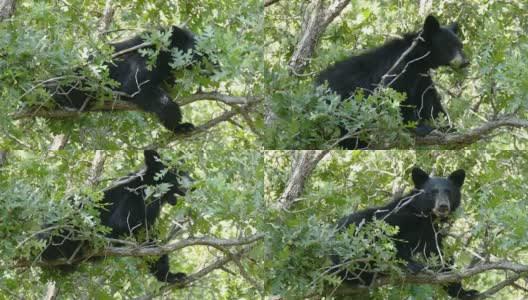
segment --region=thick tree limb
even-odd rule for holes
[[[50,145],[50,150],[53,151],[65,149],[64,148],[69,139],[69,136],[64,134],[58,134],[53,137],[53,141],[51,147]]]
[[[10,17],[14,14],[16,8],[17,0],[0,0],[0,21],[2,21],[9,18]]]
[[[478,299],[480,299],[488,297],[498,292],[502,289],[510,285],[514,284],[516,280],[520,279],[522,276],[519,274],[514,274],[503,281],[497,284],[491,288],[480,294]]]
[[[491,120],[476,128],[475,128],[468,132],[464,133],[450,133],[448,134],[436,132],[423,137],[416,137],[416,145],[445,145],[452,149],[459,149],[486,138],[496,129],[503,127],[514,128],[528,128],[528,120],[519,119],[519,118],[513,115],[505,115],[492,120]]]
[[[49,281],[47,285],[46,294],[44,299],[47,300],[52,300],[56,299],[58,294],[59,290],[55,281]]]
[[[92,186],[96,186],[98,183],[104,167],[104,165],[106,158],[102,150],[96,150],[94,157],[92,161],[89,178],[87,180],[87,184],[91,185]]]
[[[10,114],[13,120],[17,120],[27,118],[39,117],[50,118],[60,118],[79,117],[82,113],[93,112],[100,112],[123,111],[140,111],[139,107],[129,102],[116,100],[117,101],[106,101],[100,106],[86,109],[82,112],[75,110],[51,110],[40,108],[35,108],[17,112]]]
[[[101,19],[99,20],[98,31],[99,31],[101,36],[107,31],[110,26],[116,10],[113,6],[112,0],[106,0],[104,10]]]
[[[197,237],[181,240],[177,242],[161,246],[143,247],[108,247],[104,249],[102,256],[158,256],[176,251],[186,247],[199,245],[204,246],[215,246],[224,247],[245,245],[253,243],[264,238],[264,234],[260,233],[246,238],[234,239],[221,239],[206,237]]]
[[[76,264],[81,262],[90,257],[128,256],[134,256],[138,257],[143,256],[159,256],[166,254],[191,246],[229,247],[246,245],[254,243],[264,238],[264,234],[260,233],[245,238],[233,239],[222,239],[207,237],[192,237],[164,245],[144,246],[137,244],[135,246],[121,247],[109,246],[104,249],[87,253],[82,257],[76,257],[70,260],[68,259],[59,259],[51,261],[39,261],[35,262],[36,265],[45,266],[55,266],[69,264]],[[34,263],[30,261],[18,261],[14,267],[26,267]]]
[[[288,210],[296,200],[303,193],[305,182],[317,164],[330,150],[325,150],[323,151],[296,151],[294,161],[292,164],[291,174],[286,187],[275,205],[277,209]]]
[[[50,110],[39,107],[21,111],[10,114],[13,120],[17,120],[25,118],[41,117],[50,118],[55,118],[78,117],[81,113],[92,112],[126,111],[139,111],[140,109],[133,103],[125,101],[116,100],[114,101],[105,101],[102,105],[95,107],[85,109],[81,112],[71,109],[56,109]],[[230,105],[245,104],[250,104],[262,101],[262,99],[257,97],[242,97],[226,95],[216,92],[212,92],[208,93],[199,93],[176,100],[175,102],[182,106],[201,100],[212,100]]]
[[[323,7],[323,0],[313,0],[311,6],[312,10],[311,15],[305,25],[300,39],[292,56],[289,61],[288,65],[292,72],[297,75],[302,73],[314,51],[316,45],[329,24],[336,18],[351,0],[335,0],[326,8]]]
[[[326,292],[333,295],[350,295],[360,293],[369,288],[392,284],[414,283],[419,284],[442,284],[459,281],[465,278],[468,278],[487,271],[494,270],[498,270],[511,271],[517,273],[509,278],[490,289],[480,294],[479,297],[482,297],[494,294],[503,288],[514,283],[519,278],[528,276],[528,265],[519,264],[508,261],[495,262],[482,264],[457,272],[450,272],[431,274],[422,273],[414,275],[409,274],[401,278],[396,278],[382,277],[376,280],[370,287],[362,286],[342,286],[337,288],[329,288]]]
[[[252,109],[254,105],[263,101],[263,98],[250,96],[246,97],[231,96],[215,92],[209,93],[199,93],[183,98],[176,100],[182,106],[198,101],[205,100],[211,100],[227,104],[233,108],[205,123],[196,127],[192,132],[185,134],[177,135],[181,138],[188,137],[200,132],[204,132],[222,122],[232,119],[234,116],[245,113],[245,114]],[[139,107],[129,102],[116,100],[117,101],[106,101],[100,106],[85,109],[81,112],[74,110],[50,110],[38,108],[22,111],[11,114],[12,120],[17,120],[25,118],[41,117],[48,118],[59,118],[78,117],[81,113],[92,112],[130,111],[140,111]],[[248,126],[252,126],[252,123],[248,122]],[[244,116],[247,122],[247,116]]]

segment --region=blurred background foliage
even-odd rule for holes
[[[416,166],[440,176],[446,176],[458,168],[466,169],[466,180],[462,189],[462,204],[455,214],[455,221],[444,244],[444,255],[455,259],[455,270],[467,267],[476,253],[485,258],[488,254],[492,261],[508,260],[521,264],[528,264],[528,203],[527,194],[528,153],[521,151],[343,151],[336,150],[326,155],[319,163],[307,181],[303,193],[288,210],[271,210],[267,219],[268,236],[265,260],[267,292],[272,295],[279,295],[286,299],[299,299],[307,295],[317,294],[330,286],[339,284],[339,278],[324,273],[331,265],[329,256],[334,253],[345,254],[349,257],[363,257],[366,250],[379,268],[394,276],[403,273],[393,258],[392,244],[382,235],[394,233],[393,228],[379,221],[362,239],[345,234],[335,236],[335,226],[338,219],[355,211],[388,203],[395,194],[410,190],[413,185],[410,177],[412,168]],[[267,151],[265,159],[265,199],[269,206],[273,206],[281,194],[290,175],[293,151]],[[370,289],[370,296],[375,299],[450,299],[441,287],[432,285],[399,284]],[[463,284],[470,289],[486,290],[504,279],[504,271],[488,271],[464,280]],[[508,287],[494,295],[495,299],[522,299],[527,295],[521,290]]]
[[[45,244],[34,237],[44,223],[52,222],[70,222],[88,236],[95,246],[102,247],[105,243],[102,233],[107,229],[100,226],[96,209],[98,199],[102,197],[101,191],[117,179],[143,167],[143,153],[138,151],[104,151],[106,160],[100,182],[95,186],[86,183],[90,173],[91,164],[95,151],[66,151],[40,152],[14,151],[8,152],[7,163],[0,167],[0,282],[0,299],[11,299],[11,293],[25,299],[41,299],[46,292],[46,283],[50,280],[58,281],[59,299],[128,299],[154,293],[162,286],[149,272],[147,263],[141,257],[110,257],[95,263],[82,263],[76,272],[64,274],[53,269],[36,266],[13,268],[17,260],[24,259],[35,260]],[[225,239],[246,237],[262,231],[262,217],[265,213],[263,194],[263,155],[258,151],[238,151],[235,156],[230,150],[206,151],[190,151],[184,148],[159,151],[163,160],[182,170],[188,170],[195,181],[195,190],[180,198],[176,206],[165,205],[160,218],[154,228],[158,233],[159,240],[164,240],[175,222],[184,225],[175,240],[204,236]],[[189,287],[164,293],[165,297],[172,299],[251,299],[259,292],[239,274],[239,269],[228,264],[226,270],[215,270]],[[171,269],[176,272],[194,273],[223,256],[218,250],[205,246],[192,246],[170,253]],[[248,255],[240,260],[249,275],[261,282],[264,272],[262,263],[263,243],[259,242]],[[86,195],[83,210],[76,209],[67,198],[73,195]]]
[[[331,146],[339,135],[337,128],[339,120],[352,130],[360,130],[361,137],[368,137],[379,144],[390,143],[404,149],[412,146],[411,136],[401,123],[397,106],[403,96],[386,89],[377,94],[369,101],[358,99],[351,104],[338,108],[336,96],[314,88],[314,81],[318,73],[335,62],[379,46],[388,40],[407,32],[416,32],[422,28],[425,16],[419,14],[419,1],[376,0],[372,1],[351,1],[341,13],[328,27],[316,47],[313,57],[309,58],[307,67],[301,76],[290,75],[287,65],[301,36],[303,20],[310,17],[307,1],[294,0],[279,2],[267,8],[265,14],[266,49],[265,54],[265,83],[267,87],[267,104],[276,118],[268,127],[265,144],[268,149],[325,149]],[[470,59],[470,66],[459,73],[444,67],[435,71],[433,77],[443,100],[443,104],[458,131],[463,133],[499,115],[512,114],[521,119],[527,119],[528,85],[526,74],[528,58],[528,8],[525,1],[480,1],[474,0],[454,1],[432,1],[431,13],[444,25],[459,21],[464,51]],[[503,127],[489,138],[475,143],[467,149],[526,149],[526,130],[512,130]],[[360,117],[352,122],[345,118],[351,115]]]
[[[244,1],[237,0],[219,1],[79,1],[28,1],[20,0],[17,4],[14,16],[0,23],[0,149],[48,149],[55,134],[67,134],[70,138],[67,149],[111,149],[136,148],[155,143],[165,144],[171,141],[172,134],[161,126],[155,116],[142,112],[84,113],[80,116],[61,119],[30,118],[14,121],[10,114],[32,107],[51,107],[53,102],[48,93],[39,82],[60,76],[73,75],[76,69],[88,78],[86,85],[98,91],[99,101],[112,99],[100,88],[109,82],[107,69],[102,63],[109,61],[113,50],[107,43],[119,41],[144,33],[183,24],[188,21],[187,28],[196,34],[201,51],[211,54],[219,63],[222,68],[210,76],[200,75],[198,68],[187,72],[177,71],[177,82],[171,92],[173,98],[185,97],[200,91],[213,91],[236,96],[260,96],[262,92],[263,47],[259,40],[262,29],[262,12],[256,0]],[[200,134],[186,140],[208,146],[203,141],[221,141],[228,148],[258,148],[260,143],[241,117],[237,116],[230,122],[222,122],[205,134]],[[197,101],[183,107],[184,121],[200,125],[221,114],[228,106],[216,101]],[[105,2],[111,3],[115,13],[109,28],[100,32]],[[257,129],[263,130],[263,121],[258,107],[251,115]],[[162,40],[154,34],[149,39],[159,46]]]

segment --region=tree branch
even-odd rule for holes
[[[519,274],[514,274],[508,278],[489,289],[484,292],[480,293],[478,299],[482,299],[490,296],[498,292],[502,289],[509,285],[513,285],[514,284],[516,280],[520,279],[522,276]]]
[[[221,268],[230,262],[231,262],[233,257],[240,258],[250,251],[255,245],[250,245],[237,252],[234,254],[226,256],[217,260],[211,264],[195,273],[187,276],[184,281],[178,282],[164,286],[160,290],[153,294],[146,295],[142,297],[136,298],[133,300],[144,300],[151,299],[169,290],[176,289],[180,289],[185,288],[189,286],[194,282],[204,277],[213,271]]]
[[[291,174],[286,187],[274,206],[278,209],[288,210],[296,200],[303,193],[305,182],[317,164],[330,150],[325,150],[323,151],[296,151],[295,154],[296,155],[292,166]]]
[[[14,13],[16,8],[17,0],[0,0],[0,21],[2,21],[11,17]]]
[[[513,271],[517,274],[502,282],[490,289],[480,294],[479,293],[479,298],[496,293],[501,289],[512,284],[519,278],[528,276],[528,265],[519,264],[508,261],[498,261],[500,262],[495,262],[478,265],[458,272],[448,272],[432,274],[422,273],[413,275],[408,273],[405,277],[399,278],[382,277],[373,282],[370,287],[362,286],[342,286],[337,288],[330,288],[325,291],[325,293],[336,295],[348,295],[360,293],[365,290],[373,287],[377,287],[392,284],[414,283],[419,284],[443,284],[451,282],[461,281],[462,279],[471,277],[490,270],[498,270]]]
[[[207,237],[192,237],[165,245],[154,245],[143,246],[138,244],[125,247],[121,247],[109,246],[101,250],[88,251],[82,256],[78,256],[71,259],[62,258],[60,259],[49,261],[39,261],[35,262],[36,265],[45,266],[54,266],[80,263],[90,257],[128,256],[133,256],[137,257],[146,256],[159,256],[166,254],[191,246],[229,247],[246,245],[254,243],[264,238],[264,234],[260,233],[245,238],[235,239],[222,239]],[[33,261],[20,260],[13,266],[17,268],[22,267],[26,267],[33,264]]]
[[[105,34],[110,26],[116,10],[113,6],[112,0],[106,0],[104,10],[101,18],[99,21],[98,32],[99,30],[100,36],[101,36]]]
[[[263,101],[263,98],[250,96],[244,97],[226,95],[216,92],[210,92],[208,93],[199,93],[186,97],[178,99],[176,102],[183,106],[197,101],[206,100],[211,100],[224,103],[232,107],[232,110],[226,111],[221,115],[203,124],[196,127],[192,132],[184,134],[176,135],[182,138],[190,136],[200,132],[204,132],[220,123],[231,119],[235,116],[242,113],[247,113],[254,105]],[[21,111],[10,114],[13,120],[17,120],[25,118],[41,117],[48,118],[60,118],[77,117],[83,113],[90,112],[134,111],[140,111],[140,108],[131,102],[117,100],[113,101],[105,101],[102,105],[95,107],[85,109],[81,112],[77,110],[50,110],[39,107]],[[248,127],[253,125],[248,122]],[[245,117],[247,122],[247,115]]]
[[[323,7],[322,0],[314,0],[311,5],[313,10],[311,15],[305,25],[300,39],[292,56],[289,61],[288,65],[292,72],[297,75],[301,74],[310,58],[313,54],[315,47],[323,33],[331,22],[336,18],[351,0],[334,0],[326,9]]]
[[[95,154],[93,158],[89,177],[87,180],[87,184],[91,185],[92,186],[96,186],[99,181],[101,175],[104,167],[104,165],[106,158],[102,150],[96,150]]]
[[[475,128],[468,132],[464,133],[453,133],[445,134],[447,133],[434,132],[424,137],[416,137],[416,145],[445,145],[452,149],[459,149],[486,138],[490,135],[491,132],[498,128],[504,127],[513,128],[528,128],[528,120],[519,119],[519,118],[513,115],[504,115],[492,120],[491,120],[476,128]]]
[[[53,151],[65,149],[64,148],[69,139],[69,136],[64,134],[58,134],[53,137],[53,141],[51,147],[50,145],[50,150]]]
[[[141,109],[131,102],[118,100],[112,101],[104,101],[102,105],[84,109],[81,113],[78,110],[56,109],[52,110],[44,109],[40,107],[28,109],[10,114],[13,120],[17,120],[25,118],[39,117],[56,118],[77,117],[82,113],[89,112],[123,111],[138,111]],[[226,95],[216,92],[212,92],[208,93],[199,93],[186,97],[175,100],[181,107],[190,103],[202,100],[212,100],[230,105],[243,104],[250,104],[262,101],[262,99],[255,97],[242,97]],[[120,94],[117,91],[116,94]]]

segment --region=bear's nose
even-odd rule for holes
[[[449,206],[445,204],[441,204],[440,206],[439,204],[438,211],[441,212],[447,212],[449,210]]]

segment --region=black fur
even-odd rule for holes
[[[167,168],[159,159],[159,153],[147,149],[144,153],[145,158],[146,170],[130,175],[124,180],[105,190],[102,202],[104,208],[99,208],[101,223],[112,230],[107,236],[113,238],[117,238],[127,235],[136,235],[139,231],[152,226],[160,214],[161,208],[164,203],[175,205],[177,200],[175,195],[184,196],[187,190],[182,185],[180,180],[192,180],[186,172],[175,172],[167,171],[163,177],[157,180],[154,177]],[[39,238],[48,240],[48,245],[41,254],[41,258],[46,261],[62,258],[70,259],[76,256],[82,257],[90,242],[77,238],[75,231],[62,230],[59,235],[50,236],[41,234]],[[173,282],[185,279],[185,273],[170,273],[168,255],[163,255],[155,262],[151,264],[151,271],[159,281]],[[147,186],[155,186],[164,183],[171,184],[170,190],[166,193],[157,198],[145,199]]]
[[[113,61],[105,64],[109,70],[109,77],[118,82],[119,86],[113,89],[134,97],[122,96],[121,100],[132,102],[145,111],[156,114],[164,127],[176,133],[184,133],[195,129],[192,123],[181,123],[182,117],[180,108],[162,87],[164,81],[174,81],[169,64],[172,60],[170,51],[161,51],[158,55],[157,59],[151,70],[147,70],[147,56],[143,56],[135,50],[117,56]],[[54,94],[53,98],[58,105],[82,109],[85,104],[89,107],[95,96],[90,92],[83,91],[81,82],[76,84],[74,89],[72,85],[64,87],[50,86],[50,90],[59,92]],[[170,49],[176,48],[184,52],[184,53],[195,48],[196,42],[192,33],[173,25],[171,29],[171,38]],[[127,40],[110,45],[118,52],[139,45],[146,41],[138,36]],[[193,52],[193,62],[201,61],[203,57]],[[153,49],[153,45],[145,48]]]
[[[406,269],[413,273],[419,272],[425,267],[412,258],[414,254],[441,255],[442,241],[446,234],[439,230],[439,223],[446,222],[450,214],[460,206],[461,195],[460,190],[465,178],[465,172],[461,169],[454,172],[446,178],[438,177],[431,177],[419,168],[414,168],[412,174],[415,187],[412,191],[404,196],[393,201],[386,206],[366,209],[352,214],[341,219],[338,223],[338,230],[342,231],[354,224],[359,227],[373,219],[382,220],[393,226],[399,227],[399,232],[393,237],[395,245],[397,258],[407,261]],[[369,285],[372,281],[375,274],[371,272],[360,272],[364,264],[359,269],[352,271],[342,270],[333,270],[339,273],[345,283]],[[479,293],[475,290],[464,290],[460,282],[453,282],[444,287],[451,297],[457,297],[461,299],[470,299]],[[331,257],[335,266],[343,262],[335,255]],[[445,266],[441,271],[449,271],[451,267]]]
[[[436,19],[432,16],[428,16],[425,21],[421,36],[423,38],[396,68],[391,74],[402,74],[398,77],[388,77],[385,83],[395,90],[406,94],[407,98],[400,106],[400,110],[404,123],[412,121],[418,123],[415,131],[416,135],[425,136],[433,130],[427,123],[437,118],[441,112],[445,114],[440,98],[428,73],[429,70],[448,65],[459,67],[464,67],[468,65],[468,60],[462,52],[462,45],[457,36],[458,28],[457,23],[441,27]],[[328,82],[329,88],[337,93],[344,99],[353,95],[357,89],[363,89],[368,96],[381,82],[382,78],[411,45],[419,33],[409,33],[404,35],[403,39],[394,39],[377,48],[337,63],[320,73],[316,81],[317,85]],[[348,149],[366,148],[368,143],[355,139],[345,139],[339,145]],[[342,137],[348,132],[341,128]],[[407,65],[406,72],[402,72]]]

